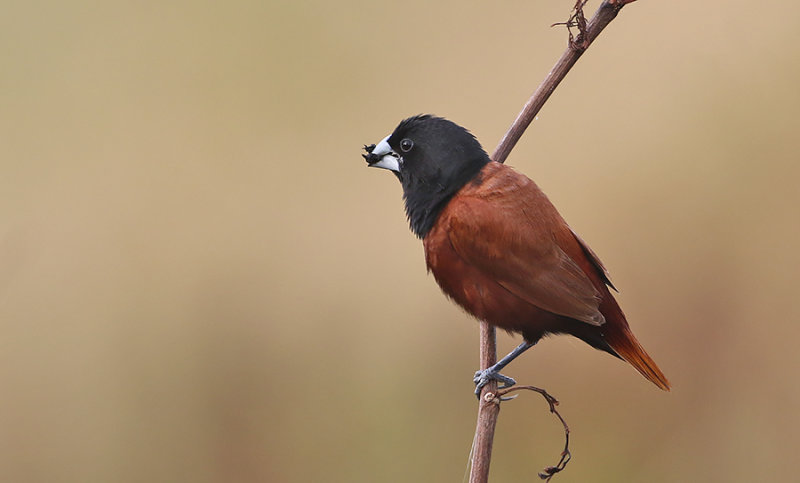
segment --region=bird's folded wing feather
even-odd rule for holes
[[[549,213],[532,203],[531,195],[552,207],[537,187],[535,193],[522,192],[506,196],[496,193],[486,199],[475,197],[458,197],[452,200],[447,212],[449,238],[455,252],[467,263],[480,270],[507,290],[529,303],[547,311],[598,326],[606,322],[599,310],[600,294],[580,267],[557,243],[555,230],[570,230],[554,209]]]

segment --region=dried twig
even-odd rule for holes
[[[587,24],[583,9],[588,0],[577,0],[572,14],[566,22],[560,22],[552,24],[551,27],[562,25],[566,26],[569,34],[569,45],[574,49],[584,49],[588,47],[586,43],[586,34]],[[577,27],[579,32],[577,38],[574,37],[572,30],[573,27]]]
[[[570,31],[570,41],[566,50],[525,105],[516,119],[499,143],[492,156],[493,160],[503,163],[524,132],[538,113],[541,108],[572,67],[605,27],[614,19],[623,6],[636,0],[604,0],[587,24],[583,15],[584,0],[576,0],[574,13],[566,23],[568,27],[575,25],[579,31],[578,37],[574,39]],[[471,462],[470,483],[487,483],[494,433],[499,411],[499,398],[494,395],[497,390],[497,383],[491,382],[483,388],[481,393],[476,431]],[[488,368],[496,362],[496,330],[483,321],[480,325],[480,368]],[[565,447],[566,454],[562,454],[562,459],[547,478],[562,470],[569,458],[569,453]],[[554,411],[562,421],[561,415]]]
[[[565,420],[555,407],[560,403],[557,399],[552,396],[544,389],[533,386],[515,386],[497,392],[496,397],[499,398],[509,393],[520,390],[529,390],[539,393],[545,399],[549,406],[551,413],[555,414],[562,424],[565,435],[565,444],[559,462],[554,466],[549,466],[543,469],[539,474],[540,478],[549,482],[554,475],[564,469],[571,458],[571,454],[569,450],[569,438],[570,430]]]

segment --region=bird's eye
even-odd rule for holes
[[[407,152],[411,150],[412,149],[414,144],[412,140],[406,138],[401,141],[400,146],[400,147],[403,152]]]

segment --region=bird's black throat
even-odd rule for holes
[[[488,156],[484,154],[468,161],[462,161],[457,172],[447,173],[437,172],[435,176],[416,177],[414,172],[398,175],[402,185],[406,212],[412,232],[420,239],[424,239],[436,222],[442,211],[461,188],[477,177],[482,169],[489,161]]]

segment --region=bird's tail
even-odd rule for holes
[[[644,349],[627,326],[625,323],[622,327],[616,327],[615,330],[610,330],[605,335],[605,340],[618,355],[630,364],[647,379],[663,390],[669,391],[670,387],[670,383],[652,358],[648,355]]]

